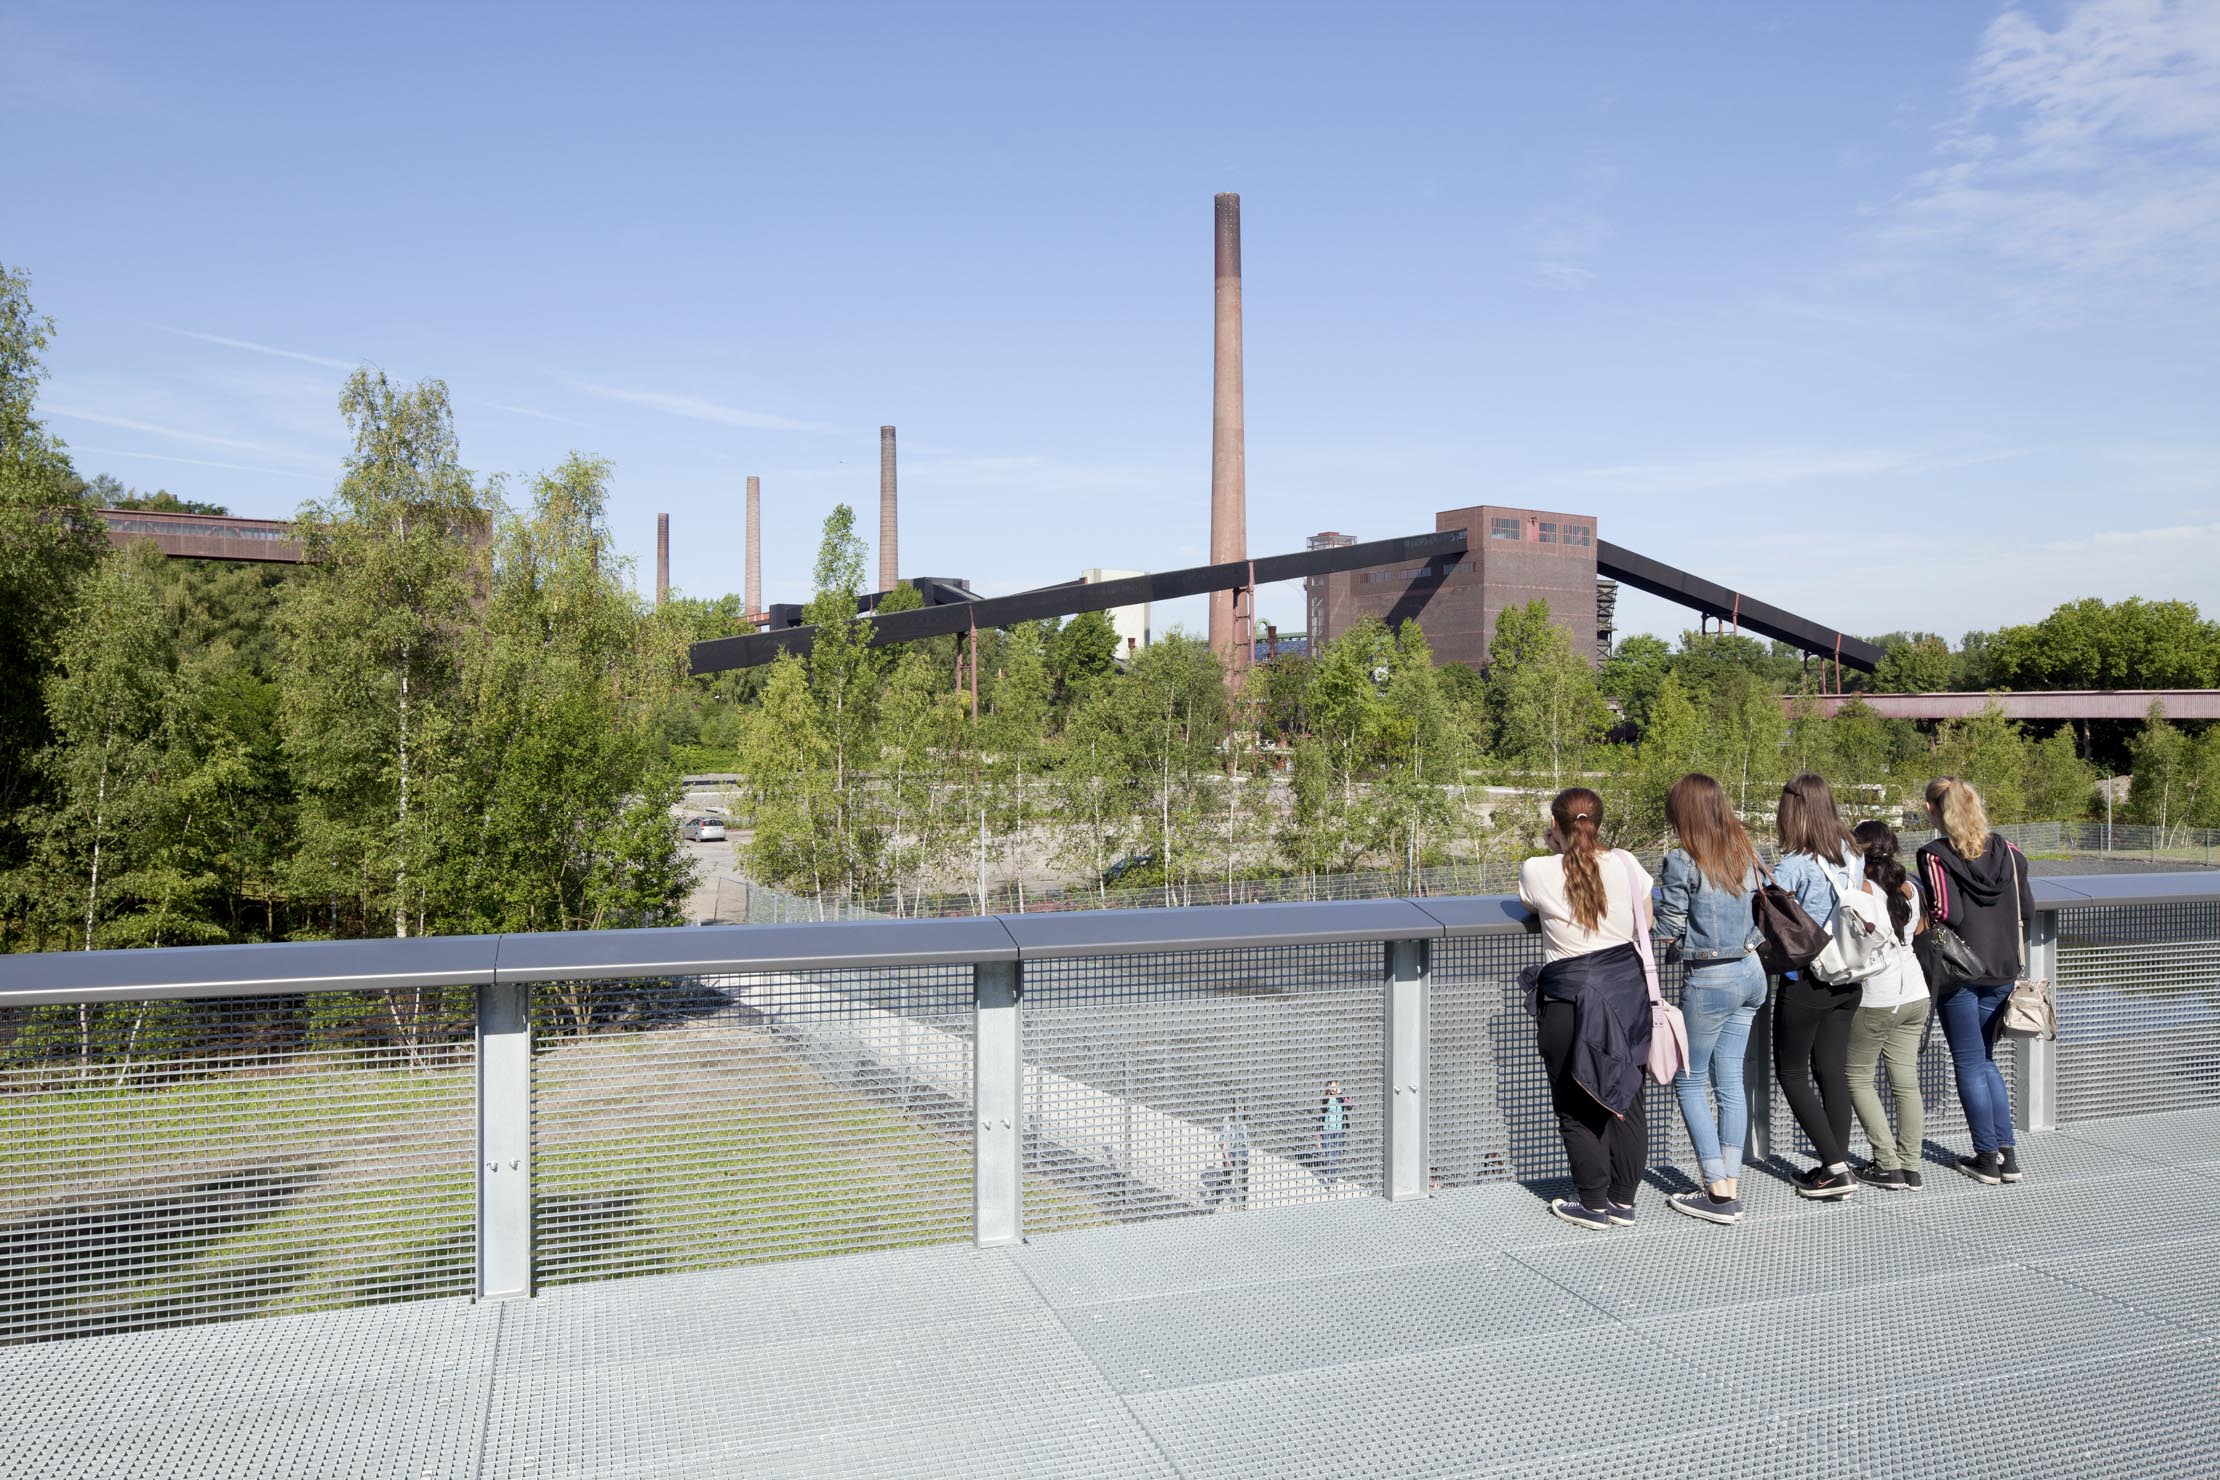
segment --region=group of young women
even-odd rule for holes
[[[1675,1211],[1728,1226],[1745,1215],[1738,1188],[1749,1123],[1743,1065],[1755,1016],[1772,995],[1774,1068],[1788,1104],[1819,1158],[1794,1184],[1803,1198],[1842,1200],[1863,1186],[1896,1191],[1920,1189],[1923,1121],[1917,1058],[1931,1011],[1941,1022],[1974,1145],[1956,1168],[1984,1185],[2020,1181],[2010,1107],[1994,1050],[2020,962],[2022,921],[2034,913],[2024,856],[1991,830],[1980,796],[1963,780],[1946,776],[1927,786],[1926,806],[1940,836],[1917,851],[1918,879],[1905,867],[1894,830],[1877,820],[1846,828],[1826,780],[1806,772],[1784,786],[1777,813],[1781,861],[1768,872],[1720,783],[1703,774],[1686,775],[1669,790],[1666,813],[1678,840],[1654,881],[1631,853],[1602,846],[1603,801],[1589,788],[1567,788],[1551,802],[1550,853],[1523,865],[1519,894],[1541,923],[1545,959],[1532,992],[1540,1047],[1578,1195],[1550,1203],[1554,1216],[1589,1229],[1632,1224],[1648,1146],[1643,1097],[1652,1026],[1647,959],[1653,942],[1683,962],[1686,1055],[1674,1084],[1704,1185],[1668,1199]],[[1890,934],[1876,972],[1840,985],[1811,969],[1789,970],[1769,989],[1754,898],[1766,882],[1789,894],[1821,932],[1830,929],[1847,896],[1873,895]],[[1951,926],[1986,969],[1982,977],[1930,991],[1913,940],[1934,923]],[[1851,1114],[1862,1122],[1873,1156],[1851,1165]],[[1875,1085],[1884,1065],[1895,1110],[1893,1123]]]

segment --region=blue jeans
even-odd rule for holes
[[[2006,1083],[1993,1057],[2013,982],[1968,983],[1942,991],[1934,1004],[1951,1054],[1957,1087],[1976,1153],[1993,1153],[2015,1145],[2010,1102]]]
[[[1687,972],[1681,1002],[1689,1039],[1689,1061],[1673,1083],[1706,1184],[1739,1176],[1748,1129],[1749,1109],[1744,1086],[1744,1064],[1754,1015],[1767,999],[1767,979],[1755,956],[1746,955],[1738,960],[1692,965]],[[1715,1091],[1717,1102],[1716,1120],[1710,1100]]]

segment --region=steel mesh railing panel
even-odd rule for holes
[[[2059,911],[2056,982],[2059,1030],[2057,1053],[2058,1105],[2060,1122],[2208,1106],[2220,1102],[2220,903],[2199,902],[2168,905],[2078,908]]]
[[[1526,1011],[1517,978],[1522,969],[1543,959],[1540,938],[1529,934],[1453,938],[1434,947],[1430,1005],[1428,1144],[1432,1183],[1443,1188],[1506,1180],[1534,1181],[1567,1177],[1569,1169],[1536,1039],[1536,1024]],[[1695,1178],[1696,1161],[1674,1089],[1651,1082],[1644,1089],[1650,1165],[1679,1167]],[[1679,965],[1663,964],[1659,984],[1666,999],[1678,1004],[1683,983]]]
[[[1029,1232],[1223,1210],[1286,1205],[1382,1193],[1385,1024],[1385,945],[1367,942],[1035,962],[1024,969],[1023,1020],[1026,1192],[1025,1225]],[[1350,1101],[1338,1141],[1326,1130],[1324,1092],[1331,1080]]]
[[[461,988],[0,1009],[0,1344],[470,1293],[474,1286],[474,992]]]
[[[540,1285],[963,1240],[972,1227],[972,975],[968,966],[536,985],[534,992],[534,1193],[537,1281]]]

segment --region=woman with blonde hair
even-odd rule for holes
[[[1689,774],[1670,787],[1664,810],[1681,846],[1665,854],[1661,867],[1657,915],[1659,940],[1677,950],[1686,970],[1681,1001],[1688,1031],[1688,1058],[1673,1082],[1705,1185],[1701,1189],[1669,1197],[1672,1209],[1712,1223],[1733,1224],[1744,1216],[1737,1186],[1750,1118],[1742,1070],[1755,1014],[1767,999],[1767,978],[1754,952],[1758,939],[1752,907],[1760,858],[1721,784],[1706,774]]]
[[[1537,1043],[1550,1083],[1553,1104],[1578,1191],[1578,1200],[1553,1199],[1549,1211],[1567,1223],[1594,1230],[1635,1222],[1634,1192],[1646,1168],[1647,1138],[1643,1091],[1652,1028],[1647,979],[1636,933],[1650,930],[1647,913],[1653,882],[1630,853],[1602,847],[1603,800],[1591,789],[1574,787],[1555,796],[1545,841],[1552,851],[1521,866],[1519,897],[1539,918],[1545,958],[1530,1005],[1538,1021]]]
[[[1917,851],[1931,921],[1956,932],[1983,967],[1977,979],[1933,983],[1934,1010],[1949,1046],[1957,1086],[1973,1142],[1974,1155],[1957,1159],[1958,1170],[1986,1186],[2021,1180],[2007,1086],[1993,1052],[2022,959],[2024,922],[2033,917],[2034,905],[2025,857],[2010,842],[1994,835],[1978,791],[1959,777],[1941,777],[1929,783],[1925,795],[1930,818],[1941,835]]]

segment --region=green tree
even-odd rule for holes
[[[2027,819],[2028,746],[2019,728],[1992,702],[1977,714],[1966,719],[1946,722],[1939,728],[1933,762],[1938,773],[1956,775],[1972,783],[1981,794],[1992,821],[2004,824]]]
[[[2089,816],[2095,794],[2095,777],[2091,768],[2078,754],[2069,731],[2060,728],[2042,741],[2027,748],[2026,805],[2029,817],[2038,820],[2079,820]]]
[[[1048,661],[1059,706],[1066,709],[1116,674],[1119,640],[1108,613],[1099,611],[1079,613],[1057,628],[1049,640]]]
[[[1406,621],[1395,637],[1389,660],[1390,673],[1383,697],[1380,797],[1385,832],[1398,838],[1408,887],[1416,889],[1416,870],[1442,849],[1436,835],[1455,816],[1448,789],[1462,778],[1463,744],[1451,704],[1438,683],[1430,646],[1415,621]]]
[[[2125,812],[2129,821],[2158,828],[2163,841],[2169,829],[2180,826],[2198,810],[2199,780],[2195,749],[2188,736],[2167,720],[2163,702],[2152,702],[2142,728],[2129,748],[2133,775]]]
[[[826,519],[814,568],[814,595],[804,615],[815,631],[806,666],[830,774],[821,792],[825,808],[817,822],[827,832],[820,842],[819,884],[859,898],[876,877],[883,841],[865,784],[870,763],[880,674],[879,655],[871,649],[871,622],[858,614],[864,589],[865,553],[850,506],[839,504]]]
[[[1884,641],[1882,657],[1876,671],[1873,686],[1881,692],[1904,693],[1946,692],[1953,680],[1956,661],[1947,643],[1941,637],[1923,633],[1915,637],[1896,636]]]
[[[424,887],[433,847],[419,801],[452,733],[457,658],[475,597],[485,589],[478,542],[489,525],[490,500],[460,464],[446,388],[437,379],[398,389],[380,372],[359,369],[350,377],[339,403],[355,442],[333,498],[303,506],[299,524],[305,559],[285,602],[285,735],[301,786],[303,847],[296,862],[297,891],[349,902],[353,929],[385,928],[398,937],[421,931],[430,904]]]
[[[686,625],[675,612],[658,615],[634,598],[606,525],[608,464],[577,455],[534,481],[530,515],[503,518],[492,541],[490,591],[462,636],[447,764],[426,781],[425,804],[436,837],[431,913],[444,930],[477,933],[675,923],[692,885],[692,872],[671,817],[679,783],[655,719],[680,684]]]
[[[1490,648],[1488,678],[1491,708],[1498,724],[1497,752],[1528,770],[1548,770],[1553,788],[1562,785],[1565,773],[1582,765],[1588,748],[1604,732],[1610,715],[1598,693],[1595,668],[1573,650],[1569,635],[1550,618],[1547,602],[1539,600],[1501,612]]]
[[[1633,634],[1619,641],[1598,675],[1601,693],[1620,702],[1626,719],[1640,729],[1648,723],[1650,708],[1660,687],[1672,675],[1672,648],[1664,640],[1648,634]]]
[[[35,401],[53,325],[31,307],[28,276],[0,262],[0,870],[21,859],[23,842],[17,826],[36,781],[34,761],[51,736],[43,690],[73,611],[75,587],[95,565],[105,547],[104,530],[69,463],[64,446],[35,417]]]
[[[1762,804],[1766,790],[1788,779],[1783,757],[1789,723],[1780,695],[1753,671],[1736,669],[1721,674],[1712,699],[1712,738],[1708,747],[1720,781],[1733,792],[1738,810],[1750,811],[1754,800]]]

